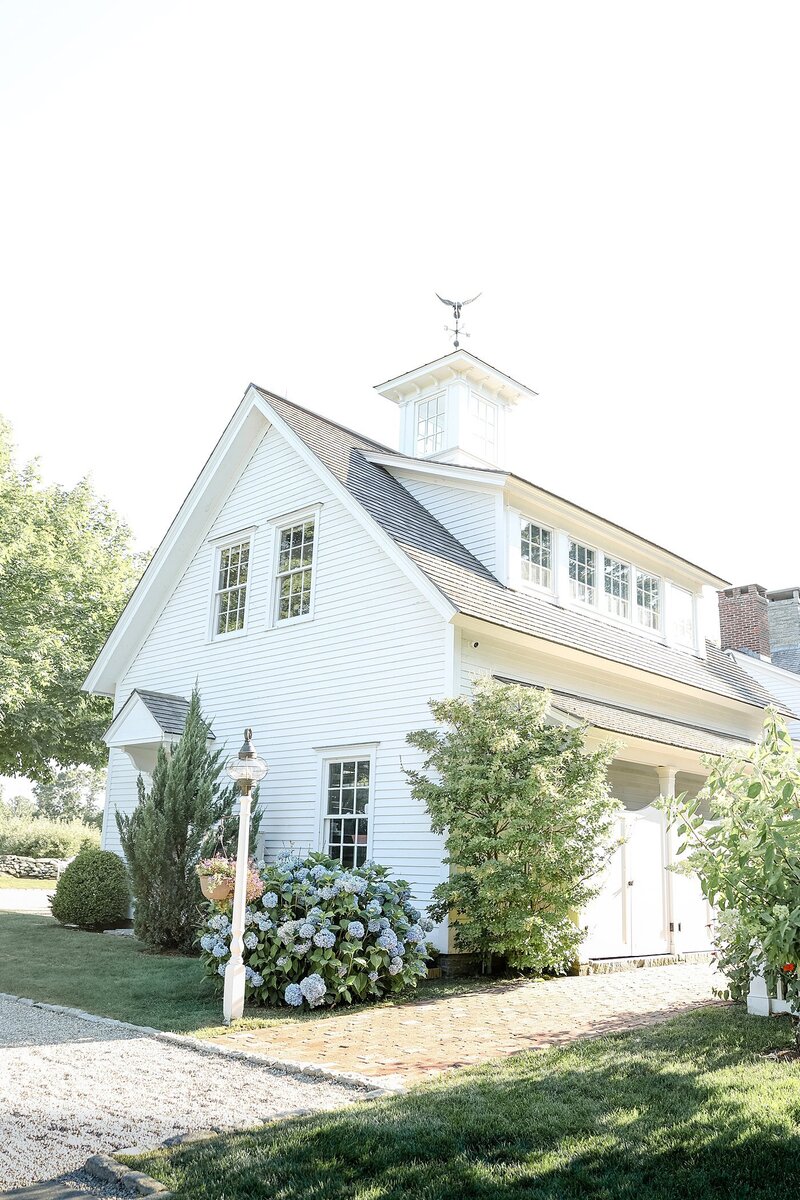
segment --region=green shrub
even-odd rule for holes
[[[425,754],[421,770],[406,769],[413,797],[426,806],[434,833],[444,835],[450,876],[434,889],[430,915],[438,921],[449,915],[457,949],[480,956],[485,969],[490,969],[493,955],[520,969],[566,971],[578,953],[582,935],[573,917],[599,890],[600,874],[613,849],[620,805],[610,797],[606,771],[614,749],[610,743],[591,751],[584,748],[584,729],[548,724],[549,693],[479,677],[475,682],[473,695],[429,702],[438,729],[410,732],[407,741]]]
[[[37,858],[53,858],[64,859],[73,857],[83,850],[99,847],[100,832],[76,820],[68,822],[32,817],[12,817],[0,819],[0,853]]]
[[[389,869],[370,862],[351,870],[319,853],[301,859],[288,850],[258,872],[264,889],[246,908],[244,946],[247,997],[250,1003],[312,1007],[372,1000],[413,985],[426,974],[424,939],[433,924],[412,905],[407,882],[389,879]],[[232,903],[208,904],[200,945],[205,969],[221,987],[230,952]]]
[[[80,853],[61,875],[51,902],[52,915],[62,924],[76,925],[86,930],[100,930],[117,927],[127,919],[130,901],[127,873],[123,862],[117,855],[109,851],[90,849]]]

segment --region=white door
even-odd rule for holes
[[[635,812],[627,811],[620,824],[620,833],[625,842],[614,854],[604,874],[600,892],[583,913],[581,923],[587,933],[581,949],[581,958],[636,957],[669,953],[670,945],[667,914],[666,845],[664,817],[650,806]]]
[[[629,954],[635,957],[668,953],[670,948],[667,915],[667,891],[664,820],[662,813],[648,806],[639,812],[628,816],[626,821],[627,831],[626,854],[627,876],[626,882],[629,928]]]

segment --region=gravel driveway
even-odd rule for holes
[[[271,1071],[260,1064],[213,1055],[171,1044],[132,1030],[92,1022],[0,998],[0,1189],[52,1178],[82,1165],[90,1154],[133,1146],[151,1146],[176,1135],[200,1129],[253,1125],[281,1111],[293,1108],[321,1109],[341,1106],[359,1098],[365,1093],[342,1084]]]

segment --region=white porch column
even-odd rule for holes
[[[677,853],[674,831],[667,823],[664,813],[664,855],[666,867],[665,876],[665,908],[668,925],[670,954],[680,954],[681,944],[678,915],[675,910],[674,874],[671,868],[676,859]],[[670,766],[657,766],[660,796],[670,799],[674,798],[677,769]]]

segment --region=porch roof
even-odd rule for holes
[[[597,729],[702,753],[721,755],[737,747],[742,748],[752,744],[748,739],[627,708],[591,698],[542,688],[537,690],[550,690],[553,711],[584,721]],[[494,676],[501,681],[531,687],[536,685],[502,676]]]

